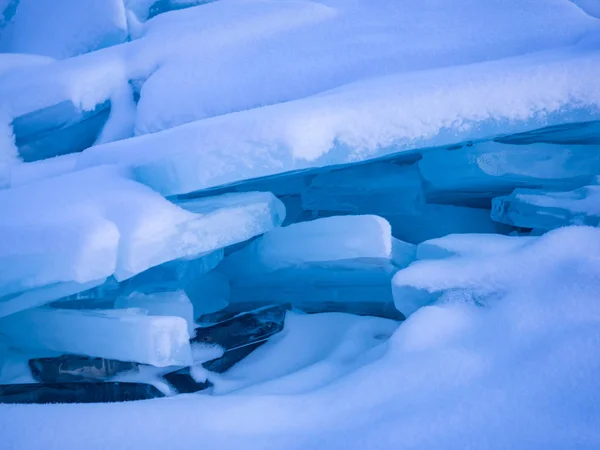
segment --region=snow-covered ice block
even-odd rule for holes
[[[473,145],[465,145],[457,149],[448,149],[424,152],[418,164],[422,174],[427,183],[427,199],[439,203],[474,203],[479,199],[488,200],[495,196],[508,193],[518,187],[537,187],[557,189],[569,189],[587,184],[593,175],[600,173],[600,160],[598,156],[599,146],[570,146],[546,144],[512,145],[493,142],[486,142]]]
[[[547,230],[569,225],[581,225],[600,226],[600,185],[590,185],[571,191],[561,192],[527,189],[515,189],[512,194],[502,197],[498,197],[493,200],[492,218],[499,222],[525,227]]]
[[[33,66],[42,66],[56,60],[50,57],[38,55],[13,53],[0,53],[0,76],[1,76],[10,71]],[[1,17],[0,19],[0,29],[1,27]]]
[[[123,0],[58,0],[50,2],[33,0],[18,0],[18,5],[10,23],[7,27],[1,43],[2,51],[39,54],[62,59],[124,42],[128,36],[127,25]]]
[[[177,206],[150,189],[128,178],[128,173],[116,167],[101,167],[77,172],[11,189],[0,191],[0,207],[5,213],[0,218],[0,226],[5,244],[0,249],[0,296],[61,283],[74,282],[83,284],[104,279],[113,274],[118,281],[122,281],[155,266],[177,259],[191,259],[264,233],[281,224],[285,213],[283,205],[271,193],[251,193],[229,194],[218,197],[186,201]]]
[[[538,276],[548,277],[548,273],[555,274],[558,267],[568,267],[578,258],[594,259],[600,250],[600,230],[589,227],[567,227],[554,230],[537,238],[510,242],[505,240],[505,244],[498,246],[498,241],[490,245],[490,237],[485,235],[472,235],[465,239],[470,240],[473,248],[481,247],[485,251],[468,251],[451,258],[424,259],[415,262],[408,267],[397,272],[392,281],[393,296],[396,306],[404,315],[408,316],[421,307],[437,301],[483,304],[498,298],[523,284],[525,280]],[[449,243],[455,237],[449,236]],[[556,268],[548,271],[550,267]]]
[[[212,313],[226,308],[229,303],[230,295],[230,286],[228,278],[224,275],[216,271],[212,271],[197,278],[186,286],[185,291],[193,305],[194,317],[196,319],[202,315]]]
[[[537,237],[529,236],[509,236],[494,234],[453,234],[420,243],[417,247],[416,254],[417,259],[440,259],[457,256],[474,256],[491,255],[511,252],[533,241]]]
[[[0,162],[0,189],[4,189],[9,187],[11,182],[11,168],[9,164],[8,163]]]
[[[490,210],[452,205],[426,204],[421,215],[386,215],[386,219],[391,223],[393,236],[404,241],[416,244],[421,242],[450,234],[465,233],[495,233],[508,234],[512,229],[511,227],[494,221],[490,218]]]
[[[373,214],[385,216],[387,214],[413,214],[421,211],[424,201],[424,196],[421,179],[418,167],[414,164],[402,166],[391,162],[353,166],[343,169],[317,175],[312,180],[307,188],[302,191],[302,208],[306,210],[326,210],[362,214]]]
[[[230,277],[236,279],[250,277],[254,274],[263,273],[307,263],[313,263],[361,258],[382,258],[388,260],[392,258],[392,239],[390,224],[381,217],[369,215],[361,216],[336,216],[298,223],[276,229],[255,240],[243,249],[228,256],[217,269]]]
[[[151,316],[146,314],[141,310],[109,310],[83,311],[47,308],[40,308],[25,311],[0,319],[0,328],[11,344],[19,348],[34,350],[44,350],[143,363],[161,367],[172,365],[189,365],[191,361],[191,352],[187,322],[180,317]]]
[[[70,102],[65,100],[57,104],[20,115],[13,119],[12,124],[16,144],[20,156],[24,161],[29,162],[81,151],[91,146],[96,141],[109,117],[111,106],[110,101],[106,101],[88,110],[84,110]]]
[[[181,317],[186,321],[188,328],[188,332],[192,337],[194,328],[194,309],[192,303],[183,290],[171,292],[158,292],[150,294],[146,294],[134,292],[127,296],[117,298],[114,307],[117,309],[125,309],[138,308],[146,310],[149,316],[168,316]]]

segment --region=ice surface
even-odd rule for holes
[[[435,202],[460,203],[473,203],[478,199],[490,199],[495,196],[509,193],[517,187],[538,187],[556,189],[566,189],[578,187],[588,183],[592,176],[600,172],[600,159],[598,155],[600,147],[592,145],[588,146],[570,146],[546,144],[515,145],[487,142],[450,150],[426,151],[419,163],[419,168],[428,185],[427,198]]]
[[[242,250],[228,256],[219,267],[220,271],[231,277],[241,278],[252,277],[254,274],[268,272],[305,263],[335,261],[359,258],[381,258],[389,260],[392,258],[392,239],[390,226],[385,219],[376,216],[365,215],[361,216],[336,216],[299,223],[276,229],[255,240]]]
[[[122,0],[55,0],[51,2],[32,0],[19,0],[15,15],[3,34],[0,43],[0,49],[5,52],[28,53],[50,56],[56,58],[65,58],[124,42],[128,35],[124,6]]]
[[[187,285],[185,289],[188,296],[193,304],[194,318],[197,318],[204,314],[209,314],[220,310],[224,308],[229,304],[230,294],[230,288],[229,281],[226,276],[216,271],[213,271],[197,278]]]
[[[101,381],[112,377],[122,372],[136,371],[138,367],[137,363],[112,360],[74,355],[62,355],[58,357],[31,358],[28,363],[31,373],[38,382],[47,383],[54,383],[84,381]]]
[[[175,291],[173,292],[158,292],[151,294],[146,294],[135,292],[127,296],[120,297],[116,300],[114,305],[116,309],[122,309],[139,308],[147,311],[148,315],[155,316],[168,316],[181,317],[186,321],[189,335],[194,336],[194,315],[193,306],[190,300],[187,296],[184,291]]]
[[[191,353],[188,330],[186,321],[180,317],[158,316],[145,315],[142,310],[128,310],[82,311],[47,308],[40,308],[22,312],[0,319],[0,327],[4,335],[17,347],[33,350],[44,350],[143,363],[162,367],[172,365],[189,365],[191,361]]]
[[[424,202],[421,177],[418,169],[415,165],[407,166],[402,166],[391,163],[379,163],[360,166],[356,166],[341,170],[320,174],[314,177],[307,188],[302,191],[302,208],[306,210],[327,210],[360,214],[374,214],[378,215],[412,213],[420,211]]]
[[[492,218],[497,221],[524,227],[548,230],[568,225],[583,225],[600,226],[600,185],[590,185],[571,191],[561,192],[527,189],[515,189],[512,194],[502,197],[498,197],[493,200]]]
[[[425,204],[420,215],[390,215],[386,216],[392,227],[392,234],[399,239],[416,244],[431,239],[455,233],[498,233],[507,234],[511,231],[511,227],[495,222],[490,218],[490,210],[452,205]]]

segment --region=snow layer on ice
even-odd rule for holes
[[[454,235],[447,235],[441,238],[433,239],[420,243],[417,247],[416,253],[417,259],[441,259],[456,256],[467,257],[471,256],[492,255],[512,252],[535,239],[537,237],[527,236],[509,236],[494,234],[456,234]]]
[[[554,231],[508,256],[495,256],[486,262],[473,258],[424,262],[439,268],[429,283],[425,274],[409,277],[420,286],[448,285],[465,267],[478,285],[484,276],[493,285],[502,287],[496,299],[484,308],[455,301],[423,308],[403,322],[380,351],[371,350],[377,357],[347,375],[324,384],[318,380],[322,373],[308,371],[300,394],[284,394],[286,386],[264,385],[266,395],[257,387],[226,396],[193,395],[124,404],[27,406],[0,405],[0,431],[6,448],[37,450],[68,450],[82,448],[92,442],[99,447],[163,448],[196,449],[200,441],[205,450],[243,447],[251,450],[333,448],[386,450],[399,444],[423,450],[478,448],[578,449],[591,450],[600,446],[597,428],[599,396],[597,374],[600,369],[597,352],[600,335],[599,273],[600,233],[598,229],[573,227]],[[316,350],[328,342],[309,340],[317,331],[308,326],[295,328],[308,336],[297,340],[292,353],[320,357]],[[325,355],[332,371],[349,366]],[[254,379],[261,380],[276,372],[266,369]],[[356,342],[374,342],[370,333]],[[267,352],[255,356],[265,361]],[[500,262],[495,271],[492,259]],[[291,327],[287,343],[293,339]],[[269,352],[277,352],[275,342]],[[285,346],[285,337],[277,345]]]
[[[0,49],[5,52],[28,53],[48,56],[62,59],[124,42],[128,35],[124,5],[122,0],[55,0],[49,1],[27,0],[19,0],[15,15],[0,39]]]
[[[12,295],[30,289],[46,287],[59,283],[87,283],[104,279],[113,274],[120,282],[150,268],[175,259],[197,257],[204,253],[228,246],[268,231],[281,224],[285,214],[283,204],[269,193],[251,193],[229,194],[213,198],[187,201],[179,207],[148,188],[129,179],[127,171],[114,167],[99,167],[0,191],[0,228],[4,243],[0,248],[0,296]]]
[[[471,65],[393,75],[350,84],[320,95],[294,101],[198,121],[158,133],[88,149],[79,157],[78,167],[114,162],[135,165],[137,178],[165,195],[174,195],[287,171],[327,165],[350,163],[426,146],[443,145],[533,129],[537,127],[597,118],[600,104],[600,91],[593,75],[600,71],[600,53],[584,48],[573,49]]]

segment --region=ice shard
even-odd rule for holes
[[[0,328],[11,344],[16,347],[31,350],[50,351],[125,361],[130,361],[162,367],[172,365],[189,365],[191,361],[191,352],[187,322],[180,317],[148,316],[141,310],[71,310],[48,308],[40,308],[25,311],[0,319]]]
[[[590,185],[572,191],[558,192],[544,190],[516,189],[510,195],[494,198],[493,203],[492,218],[499,222],[524,227],[546,230],[572,225],[579,225],[600,226],[600,185]]]
[[[28,364],[35,379],[43,383],[65,383],[81,381],[100,381],[108,379],[123,372],[133,371],[137,371],[138,367],[138,363],[120,361],[107,359],[76,355],[63,355],[56,357],[34,358],[30,359]]]

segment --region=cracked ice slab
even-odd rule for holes
[[[146,315],[144,311],[139,309],[82,311],[47,308],[41,308],[25,311],[0,319],[0,325],[2,332],[16,347],[31,350],[43,350],[105,358],[123,361],[132,361],[162,367],[173,365],[188,365],[192,362],[187,322],[181,317],[155,316]]]

